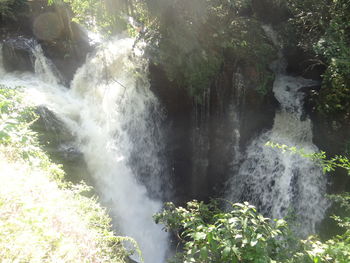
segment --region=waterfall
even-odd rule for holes
[[[192,151],[191,155],[192,159],[191,195],[196,199],[203,199],[208,190],[208,184],[207,171],[209,163],[208,156],[209,146],[209,127],[208,123],[209,105],[209,92],[204,92],[202,99],[202,104],[200,105],[194,102],[194,110],[192,114],[192,120],[193,124],[191,137],[192,147]]]
[[[60,78],[50,61],[45,58],[39,46],[34,47],[33,53],[35,57],[35,74],[27,73],[5,73],[2,67],[0,69],[3,73],[0,83],[10,87],[19,86],[24,87],[28,98],[37,105],[44,105],[51,111],[63,122],[75,138],[75,147],[82,152],[101,198],[102,203],[109,207],[114,223],[119,234],[130,236],[137,241],[141,249],[145,263],[164,263],[167,251],[168,235],[162,231],[161,227],[153,222],[152,215],[162,209],[162,202],[151,197],[159,196],[162,191],[159,177],[162,171],[161,164],[157,156],[157,144],[161,144],[154,136],[156,130],[159,125],[161,116],[156,98],[150,90],[143,67],[138,68],[137,64],[143,63],[141,57],[142,49],[137,49],[133,52],[134,39],[116,39],[100,47],[76,73],[69,89],[61,85]],[[141,178],[132,166],[132,151],[139,150],[139,156],[144,162],[143,167],[147,167],[149,175],[148,179]]]
[[[303,236],[311,233],[315,233],[317,224],[322,220],[329,204],[325,196],[327,182],[321,168],[311,161],[296,154],[284,153],[279,149],[270,148],[264,145],[269,141],[290,146],[294,146],[309,153],[318,152],[317,148],[312,142],[312,125],[311,120],[303,115],[303,106],[304,94],[300,89],[316,85],[314,81],[298,77],[289,76],[285,73],[286,63],[280,50],[278,59],[270,66],[276,76],[273,86],[273,92],[280,105],[280,110],[276,113],[272,129],[262,134],[249,145],[246,151],[245,161],[241,165],[237,174],[230,179],[230,191],[228,198],[234,201],[248,201],[256,205],[262,214],[275,218],[281,218],[287,216],[289,212],[295,213],[298,222],[297,232]],[[265,26],[264,30],[277,47],[279,45],[277,37],[270,27]]]
[[[59,72],[50,60],[49,60],[43,55],[43,51],[40,45],[34,44],[32,51],[35,58],[34,65],[35,72],[38,77],[43,81],[46,83],[51,83],[49,84],[57,85],[62,83],[62,78]]]
[[[244,83],[243,76],[239,70],[233,73],[232,79],[233,89],[233,98],[230,104],[229,109],[229,115],[233,125],[232,139],[233,143],[232,145],[233,149],[233,154],[231,166],[232,166],[232,171],[236,171],[240,161],[241,160],[240,145],[241,134],[240,133],[241,109],[244,103]]]
[[[5,73],[5,71],[3,61],[3,45],[4,44],[0,43],[0,77],[4,75]]]

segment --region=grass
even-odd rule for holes
[[[90,198],[83,195],[90,188],[82,183],[77,185],[64,181],[64,173],[60,166],[52,163],[47,155],[43,152],[38,144],[37,135],[29,128],[36,118],[31,107],[23,104],[20,91],[0,86],[0,227],[0,262],[128,262],[128,256],[135,251],[127,251],[122,244],[130,241],[136,249],[136,243],[130,238],[115,236],[111,228],[111,220],[107,214],[105,209],[101,207],[95,197]]]

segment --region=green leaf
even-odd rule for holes
[[[200,251],[200,254],[202,258],[206,259],[208,256],[208,248],[206,247],[202,247]]]
[[[222,252],[222,254],[223,258],[227,258],[230,254],[231,250],[231,247],[225,247]]]
[[[201,232],[197,232],[196,234],[195,232],[194,239],[196,241],[201,240],[206,238],[206,233]]]

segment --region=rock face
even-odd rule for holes
[[[33,40],[22,37],[17,37],[19,38],[6,39],[3,44],[3,54],[4,66],[7,71],[10,72],[17,70],[22,71],[34,71],[33,64],[33,58],[31,52],[31,47],[33,44]]]
[[[344,120],[340,121],[335,118],[327,118],[321,114],[315,111],[311,112],[311,117],[313,124],[313,132],[314,136],[313,141],[321,150],[326,152],[327,156],[331,157],[335,155],[341,155],[350,156],[350,124],[349,120],[345,121]],[[345,191],[350,191],[350,178],[344,169],[337,169],[334,173],[330,178],[332,183],[329,190],[332,193],[337,193]]]
[[[165,73],[158,67],[150,66],[151,86],[163,105],[167,114],[167,138],[168,159],[171,165],[175,182],[176,196],[181,196],[180,202],[192,199],[206,200],[210,197],[219,196],[224,190],[227,177],[234,173],[240,161],[240,154],[252,138],[256,136],[263,130],[271,127],[277,104],[272,94],[263,96],[258,93],[256,87],[257,83],[253,73],[249,68],[240,68],[227,62],[223,70],[214,82],[208,92],[204,96],[202,104],[195,104],[188,95],[185,88],[178,87],[167,79]]]
[[[174,83],[169,81],[164,71],[159,67],[150,64],[149,72],[150,70],[151,87],[156,95],[160,100],[166,112],[166,136],[167,140],[165,149],[167,149],[166,156],[170,164],[175,186],[177,190],[176,196],[185,195],[189,190],[189,180],[191,176],[191,140],[190,136],[191,126],[192,100],[187,95],[186,91],[180,88]]]

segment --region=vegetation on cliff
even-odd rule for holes
[[[317,105],[318,110],[328,115],[349,121],[350,115],[350,24],[349,20],[350,12],[350,2],[345,0],[334,1],[292,0],[287,0],[287,4],[292,16],[289,22],[295,34],[291,34],[289,39],[294,37],[297,43],[302,49],[313,57],[310,67],[319,66],[323,66],[326,70],[322,76],[322,87],[316,98],[318,102]],[[295,41],[290,42],[295,43]]]
[[[37,135],[31,130],[30,126],[36,119],[34,109],[25,104],[21,97],[19,89],[14,90],[0,86],[0,207],[0,259],[4,262],[121,262],[128,262],[127,257],[132,252],[124,249],[123,242],[134,243],[133,239],[115,236],[110,227],[111,220],[104,209],[98,203],[96,197],[91,197],[90,188],[83,184],[74,185],[64,180],[64,174],[60,166],[52,163],[48,157],[41,149],[37,141]]]
[[[196,102],[202,103],[203,98],[217,78],[226,64],[233,65],[237,68],[249,68],[255,78],[254,83],[257,89],[262,95],[266,94],[273,82],[273,73],[267,68],[276,55],[276,51],[272,44],[265,35],[260,23],[253,13],[250,0],[231,1],[203,1],[199,0],[187,1],[150,0],[146,1],[107,1],[93,2],[82,0],[65,0],[64,2],[69,4],[75,15],[74,20],[90,28],[108,34],[116,34],[128,29],[130,34],[138,34],[139,39],[145,40],[148,44],[148,53],[153,63],[161,66],[166,73],[168,78],[176,83],[180,89],[185,88],[189,96],[194,98]],[[63,2],[53,0],[48,2],[58,4]]]
[[[16,20],[17,17],[19,12],[23,11],[24,7],[25,8],[27,0],[1,0],[0,3],[0,21],[5,22],[5,20]]]
[[[161,66],[169,78],[177,83],[180,88],[184,88],[199,102],[226,65],[232,63],[235,67],[246,66],[250,69],[251,77],[255,78],[256,89],[265,95],[273,80],[273,75],[268,69],[268,65],[276,55],[276,51],[261,29],[261,23],[276,23],[283,22],[284,39],[287,47],[296,44],[308,54],[310,59],[306,63],[311,68],[318,66],[325,69],[322,78],[322,88],[319,93],[314,94],[318,110],[328,115],[335,116],[339,119],[348,120],[350,112],[350,81],[349,26],[350,3],[345,0],[336,1],[270,0],[259,1],[249,0],[231,0],[227,1],[217,0],[172,1],[168,0],[116,0],[98,1],[76,0],[49,0],[49,4],[66,5],[74,12],[74,21],[106,34],[116,34],[128,29],[133,33],[140,32],[139,37],[149,42],[149,53],[153,62]],[[6,0],[0,2],[0,16],[2,20],[16,18],[19,9],[25,5],[26,0]],[[273,11],[263,10],[267,8]]]
[[[88,1],[90,0],[48,0],[48,4],[62,5],[66,4],[70,8],[74,15],[73,21],[85,26],[87,28],[94,31],[98,31],[103,34],[109,35],[113,35],[121,32],[127,28],[127,22],[126,15],[128,8],[128,1],[122,0]]]
[[[249,67],[254,70],[258,90],[264,91],[268,85],[272,83],[273,77],[268,68],[269,63],[275,58],[276,51],[271,43],[265,35],[260,23],[252,14],[250,8],[250,1],[146,1],[146,13],[152,23],[145,27],[143,37],[149,42],[151,58],[157,64],[164,68],[169,78],[177,83],[179,87],[186,88],[190,96],[194,97],[200,103],[204,93],[208,91],[222,71],[225,64],[234,65],[235,69]]]

